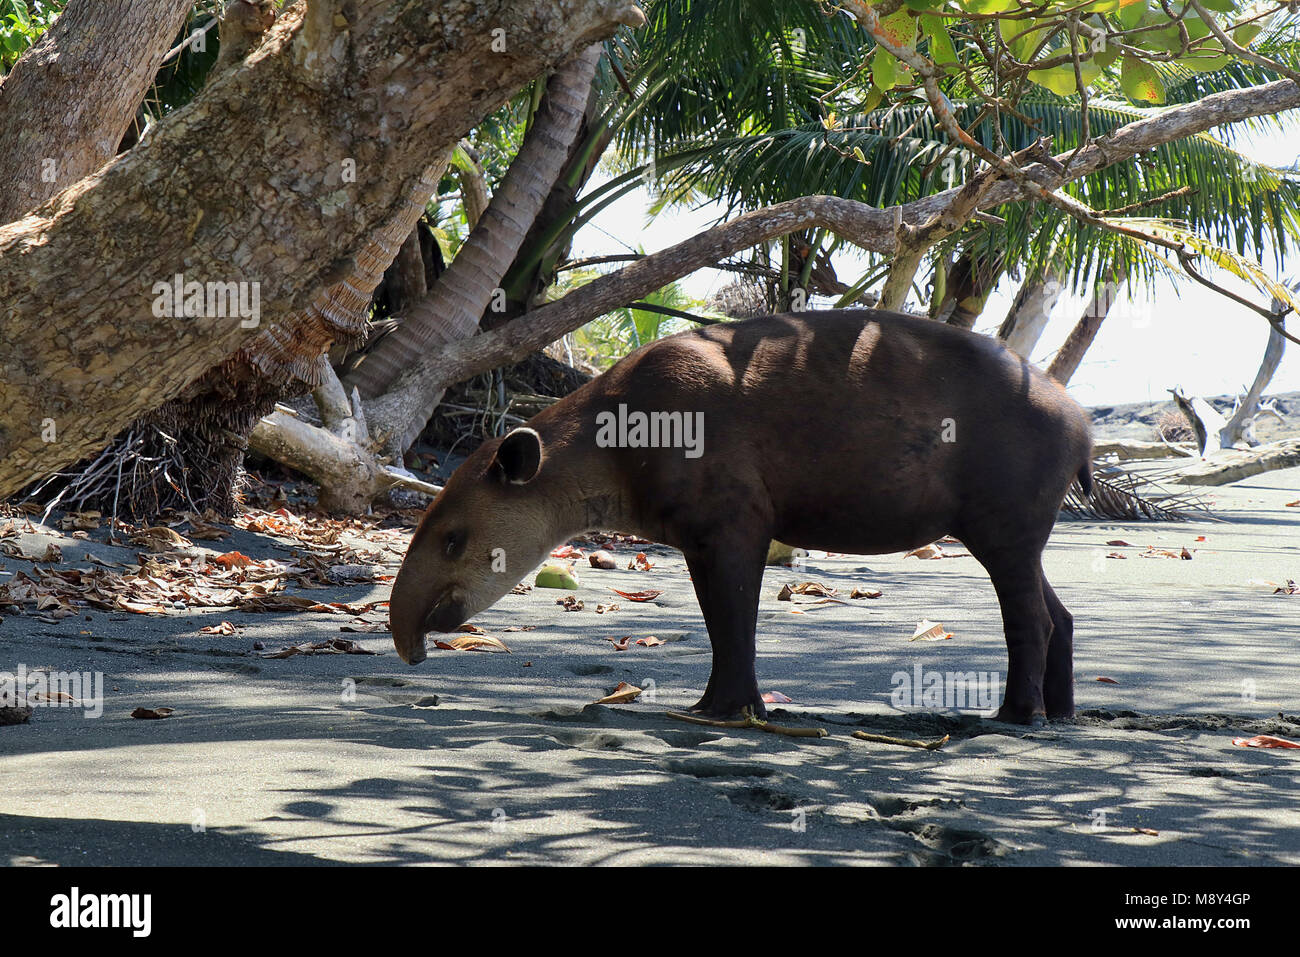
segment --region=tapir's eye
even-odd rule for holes
[[[448,558],[456,558],[464,552],[467,539],[466,533],[453,531],[448,533],[445,538],[445,553]]]

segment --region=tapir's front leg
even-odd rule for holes
[[[717,540],[683,550],[709,634],[712,650],[712,670],[704,695],[691,710],[706,716],[719,719],[736,717],[746,710],[760,719],[767,715],[758,688],[755,667],[756,644],[755,639],[758,602],[769,538],[764,536],[761,543],[755,541]]]

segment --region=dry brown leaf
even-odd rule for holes
[[[156,604],[150,604],[133,601],[119,597],[114,604],[116,608],[138,614],[163,614],[167,611],[163,606]]]
[[[1116,684],[1120,683],[1115,679],[1104,676],[1098,676],[1095,680],[1101,683]]]
[[[770,692],[762,694],[762,699],[765,703],[774,704],[784,704],[793,703],[793,699],[780,692]]]
[[[231,622],[222,620],[218,625],[212,626],[206,626],[200,629],[201,633],[219,635],[230,635],[235,633],[235,627]]]
[[[1268,735],[1258,735],[1250,738],[1234,738],[1232,742],[1235,746],[1252,748],[1281,749],[1300,749],[1300,743],[1293,742],[1286,739]]]
[[[137,707],[131,713],[131,717],[137,719],[161,719],[169,717],[174,713],[174,709],[165,707],[153,708]]]
[[[621,638],[616,638],[608,637],[602,640],[610,641],[616,651],[627,651],[629,644],[632,640],[632,636],[625,636]]]
[[[908,641],[939,641],[952,639],[953,634],[944,630],[943,625],[924,619],[917,624],[913,635]]]
[[[851,590],[850,599],[877,599],[882,597],[883,592],[876,590],[861,589],[856,587]]]
[[[166,526],[153,526],[136,532],[130,536],[130,541],[135,544],[142,545],[157,550],[176,548],[190,547],[194,544],[171,528]]]
[[[620,682],[612,692],[594,703],[601,704],[627,703],[634,700],[642,694],[642,689],[625,682]]]
[[[783,585],[777,596],[778,600],[792,600],[792,595],[808,595],[830,597],[837,595],[837,588],[810,581],[806,581],[792,585],[788,584]]]
[[[269,659],[283,659],[298,655],[347,654],[374,655],[378,653],[364,648],[351,639],[332,638],[321,642],[309,642],[283,648],[279,651],[263,654],[258,657]]]
[[[498,652],[512,653],[508,647],[498,639],[487,634],[481,635],[475,634],[462,636],[446,641],[436,641],[435,646],[443,650]]]
[[[1179,553],[1166,549],[1159,549],[1154,546],[1148,546],[1147,550],[1142,553],[1140,557],[1147,558],[1167,558],[1178,559],[1181,557]]]
[[[28,700],[34,701],[55,702],[65,703],[75,707],[80,706],[80,703],[72,696],[66,692],[59,691],[51,692],[47,692],[38,690],[27,694]]]
[[[926,560],[931,559],[938,559],[944,557],[943,549],[938,545],[933,543],[913,550],[908,552],[903,556],[904,558],[913,557]]]
[[[636,640],[635,644],[647,647],[656,647],[667,643],[655,636],[648,636]]]
[[[663,591],[655,590],[648,590],[637,592],[626,592],[615,589],[609,589],[614,593],[627,600],[637,602],[647,602],[652,601],[661,595]]]
[[[631,562],[627,566],[629,570],[646,571],[651,571],[654,565],[647,560],[647,555],[643,552],[638,552]]]

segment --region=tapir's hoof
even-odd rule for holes
[[[767,715],[765,704],[760,697],[746,700],[722,698],[716,695],[709,695],[699,701],[689,709],[690,713],[714,720],[730,720],[741,719],[749,715],[761,719],[766,719]]]
[[[995,720],[1008,723],[1026,725],[1034,727],[1043,727],[1046,723],[1046,714],[1042,711],[1010,707],[1004,703],[995,716]]]

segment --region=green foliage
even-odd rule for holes
[[[611,311],[572,333],[570,342],[575,355],[591,366],[603,370],[633,349],[652,341],[694,327],[695,324],[683,319],[630,306]],[[690,297],[678,283],[672,283],[646,296],[643,301],[650,304],[712,318],[703,303]],[[556,298],[598,277],[601,273],[595,269],[577,269],[563,273],[564,281],[551,289],[551,297]]]
[[[7,73],[13,65],[44,33],[62,11],[67,0],[36,0],[30,3],[19,0],[0,0],[0,74]]]

